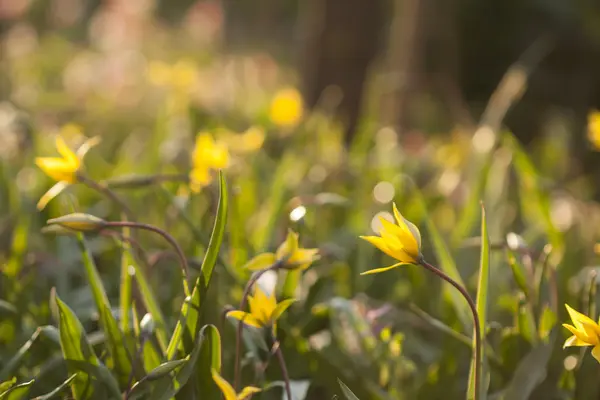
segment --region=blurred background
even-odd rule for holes
[[[443,268],[460,271],[471,294],[477,289],[481,216],[478,200],[485,200],[493,252],[488,340],[494,348],[490,392],[506,394],[506,399],[598,399],[597,366],[589,355],[563,352],[561,333],[548,339],[552,327],[566,318],[562,302],[594,314],[597,258],[600,187],[600,73],[600,3],[592,0],[203,0],[0,0],[0,258],[3,274],[0,280],[0,368],[41,325],[54,323],[47,305],[50,286],[75,310],[89,332],[98,332],[98,322],[76,244],[69,238],[52,239],[39,233],[46,220],[76,209],[105,218],[119,219],[118,207],[89,190],[77,187],[69,201],[56,199],[40,214],[34,204],[52,183],[33,165],[33,157],[54,155],[53,135],[60,133],[70,145],[98,135],[103,142],[86,157],[87,172],[99,181],[135,174],[188,172],[195,133],[206,130],[229,145],[233,161],[227,171],[232,195],[228,231],[210,299],[217,305],[204,322],[215,322],[223,305],[237,303],[249,274],[240,268],[250,257],[280,245],[289,226],[298,231],[304,247],[320,247],[324,258],[300,278],[279,277],[284,294],[302,299],[281,327],[292,379],[311,383],[308,399],[329,399],[340,391],[335,378],[343,379],[362,399],[463,399],[468,372],[470,327],[461,321],[461,308],[422,271],[409,268],[383,277],[360,277],[358,273],[390,262],[356,238],[379,230],[378,216],[390,217],[392,199],[422,229],[425,255]],[[166,183],[157,189],[120,192],[145,221],[169,229],[195,261],[202,260],[216,209],[217,190],[214,184],[195,197],[179,185]],[[149,278],[170,327],[174,324],[182,299],[172,261],[159,257],[166,244],[144,235],[143,245],[153,250]],[[11,372],[21,380],[43,374],[35,393],[51,390],[67,377],[54,346],[25,355]],[[94,238],[91,245],[113,305],[118,303],[120,254],[110,239]],[[231,378],[233,329],[223,329],[225,377]],[[277,368],[266,371],[270,380],[280,379]]]

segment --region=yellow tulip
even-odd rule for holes
[[[229,153],[226,145],[219,142],[215,142],[211,135],[206,132],[200,132],[197,136],[194,150],[192,156],[192,170],[190,173],[190,188],[195,192],[199,192],[201,188],[208,185],[212,181],[211,170],[218,170],[226,167],[229,161]]]
[[[276,93],[270,105],[269,116],[272,122],[277,125],[287,127],[296,125],[302,117],[303,111],[303,102],[302,97],[296,89],[292,88],[287,88]]]
[[[592,355],[599,363],[600,361],[600,325],[587,316],[578,312],[565,303],[565,306],[571,318],[573,325],[567,324],[562,325],[574,335],[566,340],[563,347],[580,346],[593,346]]]
[[[289,230],[285,241],[280,245],[275,253],[263,253],[258,255],[249,261],[243,268],[254,271],[263,269],[268,267],[279,261],[283,263],[283,268],[297,270],[306,270],[311,264],[319,259],[319,249],[313,248],[299,248],[299,234]]]
[[[421,252],[421,237],[419,229],[412,223],[404,218],[397,209],[396,205],[393,203],[393,210],[396,223],[393,223],[380,216],[381,225],[380,236],[361,236],[361,238],[367,241],[389,256],[399,261],[399,263],[386,267],[374,269],[361,273],[364,274],[372,274],[386,271],[405,264],[420,264],[423,258]]]
[[[77,182],[77,174],[81,167],[82,160],[87,152],[100,141],[98,137],[94,137],[87,140],[80,146],[77,152],[73,152],[67,145],[61,136],[56,136],[56,147],[61,157],[37,157],[34,162],[44,173],[57,182],[54,186],[45,193],[39,201],[37,206],[40,210],[44,208],[47,203],[65,189],[69,185]]]
[[[213,368],[211,371],[212,373],[212,377],[214,381],[220,389],[225,399],[226,400],[244,400],[249,398],[253,394],[257,393],[261,391],[261,389],[256,387],[251,386],[245,387],[238,395],[232,386]]]
[[[274,332],[276,327],[276,322],[296,299],[288,299],[281,302],[277,303],[274,293],[267,295],[260,289],[259,285],[254,285],[254,296],[248,296],[248,301],[250,312],[246,312],[239,310],[227,312],[227,316],[231,317],[244,322],[247,325],[258,328],[272,327]]]
[[[596,150],[600,150],[600,111],[594,111],[589,113],[588,118],[588,124],[587,131],[588,139],[593,146]]]

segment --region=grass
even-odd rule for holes
[[[321,258],[303,272],[276,269],[271,274],[278,300],[294,297],[298,300],[278,321],[276,337],[251,329],[243,329],[241,386],[253,385],[264,389],[255,399],[282,398],[286,381],[276,357],[284,353],[292,391],[298,399],[331,399],[334,394],[349,399],[528,399],[597,399],[597,362],[583,350],[561,349],[567,334],[559,325],[567,320],[564,302],[594,318],[597,300],[594,247],[597,237],[598,204],[586,194],[591,183],[556,172],[546,160],[564,157],[542,143],[537,153],[524,150],[509,132],[496,131],[495,143],[484,152],[471,145],[471,132],[427,137],[421,144],[413,144],[414,136],[397,137],[364,125],[347,147],[339,126],[321,113],[308,113],[287,125],[270,119],[270,101],[288,78],[257,88],[233,69],[220,71],[221,58],[208,50],[198,55],[177,44],[175,31],[167,50],[153,47],[150,39],[140,53],[168,60],[172,81],[158,84],[138,70],[128,72],[132,100],[106,89],[113,86],[67,87],[51,79],[83,52],[62,36],[42,38],[36,51],[9,60],[9,76],[15,93],[35,80],[38,98],[16,102],[27,112],[32,135],[15,128],[16,150],[2,155],[0,186],[0,394],[0,399],[53,398],[219,399],[220,392],[210,376],[213,368],[234,384],[237,324],[223,315],[239,302],[251,273],[242,267],[254,256],[278,248],[290,229],[299,233],[301,248],[320,248]],[[390,212],[393,200],[407,218],[421,227],[424,257],[468,290],[477,303],[483,340],[482,380],[477,394],[474,380],[473,321],[468,305],[456,290],[417,266],[404,267],[379,275],[360,277],[360,272],[392,263],[387,257],[357,238],[371,232],[375,215]],[[34,166],[34,157],[53,155],[52,136],[58,130],[71,145],[96,134],[103,139],[84,159],[86,177],[93,181],[73,184],[39,212],[34,205],[53,182]],[[41,233],[46,221],[75,211],[90,214],[110,222],[133,221],[154,227],[175,239],[190,267],[190,293],[185,293],[177,252],[161,236],[129,227],[99,232],[59,235]],[[190,192],[188,183],[194,138],[202,130],[231,148],[230,163],[198,193]],[[244,147],[241,133],[251,126],[264,132],[264,144]],[[258,61],[249,56],[233,60],[235,66]],[[230,80],[237,83],[225,100],[221,96]],[[111,56],[88,48],[97,59]]]

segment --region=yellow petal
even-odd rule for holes
[[[248,313],[241,311],[237,310],[235,311],[231,311],[226,314],[227,317],[231,317],[240,321],[247,325],[258,328],[262,328],[263,326],[260,321],[259,321],[252,315]]]
[[[213,380],[217,385],[220,389],[224,396],[225,400],[237,400],[237,396],[233,387],[223,378],[220,375],[213,367],[211,370]]]
[[[387,271],[395,268],[402,265],[412,265],[408,263],[401,262],[387,267],[378,268],[366,271],[361,273],[361,275],[365,275],[374,274]]]
[[[248,301],[251,315],[257,319],[261,325],[266,325],[269,320],[269,316],[266,312],[266,310],[261,302],[254,296],[248,296]]]
[[[298,239],[299,235],[290,229],[287,235],[285,240],[278,248],[276,252],[276,259],[280,260],[286,257],[290,257],[291,258],[298,248]]]
[[[593,345],[595,343],[591,343],[591,340],[583,330],[579,330],[575,327],[571,325],[567,324],[563,324],[562,326],[567,329],[575,336],[580,340],[589,344],[589,345]]]
[[[409,230],[412,235],[415,239],[420,251],[421,245],[421,237],[419,229],[411,222],[404,218],[400,212],[399,212],[395,203],[393,203],[393,209],[394,215],[396,220],[399,225],[403,223]]]
[[[567,310],[575,327],[579,330],[584,329],[583,325],[584,323],[594,330],[598,336],[600,334],[600,326],[593,320],[587,316],[571,308],[568,304],[564,304]]]
[[[70,166],[75,169],[79,168],[80,161],[77,157],[75,153],[67,146],[64,140],[61,136],[56,136],[56,147],[59,153]]]
[[[275,308],[271,316],[271,321],[275,322],[279,319],[282,314],[297,300],[295,299],[286,299],[279,303]]]
[[[77,158],[81,161],[84,158],[88,151],[97,145],[101,142],[101,138],[99,136],[95,136],[88,139],[79,147],[76,153]]]
[[[576,346],[578,347],[585,346],[589,346],[590,344],[581,340],[575,336],[573,335],[567,339],[563,345],[563,348]]]
[[[65,189],[71,184],[65,181],[60,181],[51,187],[40,199],[37,204],[37,210],[43,210],[50,201],[61,193]]]
[[[250,386],[248,386],[243,389],[237,397],[237,400],[244,400],[246,399],[251,395],[256,393],[261,392],[261,389],[256,387]]]
[[[600,345],[596,345],[592,350],[592,355],[600,364]]]
[[[405,252],[413,258],[417,258],[420,250],[418,245],[417,240],[406,223],[406,220],[402,219],[397,226],[383,218],[380,219],[385,229],[381,231],[381,236],[386,240],[388,240],[387,233],[391,234],[397,238],[400,243],[400,248],[404,248]]]
[[[393,252],[388,247],[386,243],[383,239],[383,238],[375,236],[360,236],[360,238],[367,241],[383,252],[391,257],[395,258],[395,256]]]
[[[35,164],[47,175],[51,178],[56,181],[65,181],[73,184],[76,180],[75,173],[78,170],[61,158],[51,157],[39,157],[35,159]]]
[[[298,249],[288,261],[289,264],[294,264],[303,265],[307,263],[309,264],[319,259],[320,258],[318,254],[320,249]]]
[[[263,253],[256,256],[246,263],[243,268],[248,270],[255,271],[264,269],[270,266],[275,263],[276,259],[275,254],[271,253]]]

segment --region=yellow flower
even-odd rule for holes
[[[412,223],[404,218],[397,209],[394,202],[393,209],[396,225],[380,216],[382,227],[380,231],[380,237],[374,236],[361,236],[361,238],[369,242],[389,256],[400,262],[388,267],[374,269],[361,273],[364,274],[370,274],[382,272],[389,270],[404,264],[418,264],[422,261],[421,246],[421,236],[418,228]]]
[[[77,173],[81,167],[81,161],[87,152],[100,141],[98,137],[94,137],[87,140],[80,146],[77,152],[73,152],[66,144],[64,140],[61,136],[56,136],[56,147],[61,157],[37,157],[34,162],[44,173],[57,182],[54,186],[45,193],[37,204],[38,209],[43,209],[48,202],[57,195],[69,185],[77,182]]]
[[[265,133],[263,128],[253,126],[251,127],[243,133],[239,134],[227,131],[222,133],[224,140],[231,152],[241,154],[253,153],[261,148],[265,139]]]
[[[277,92],[271,102],[269,116],[272,122],[277,125],[287,127],[297,125],[303,114],[303,101],[299,92],[293,88],[287,88]]]
[[[261,389],[256,387],[251,386],[245,387],[238,395],[232,386],[213,368],[211,371],[212,375],[214,381],[220,389],[225,399],[226,400],[244,400],[249,398],[252,394],[257,393],[261,391]]]
[[[164,87],[168,86],[175,89],[188,89],[195,84],[197,77],[197,70],[195,64],[191,61],[182,59],[171,65],[161,61],[150,61],[147,68],[147,77],[150,82],[157,86]]]
[[[580,346],[594,346],[592,350],[592,356],[600,363],[600,326],[593,320],[585,315],[578,312],[570,307],[569,305],[565,304],[567,310],[574,325],[564,324],[562,325],[574,335],[565,340],[563,347]]]
[[[258,284],[254,286],[254,296],[248,296],[248,300],[250,312],[246,312],[239,310],[231,311],[226,315],[241,321],[250,326],[258,328],[272,327],[274,332],[276,329],[276,322],[287,309],[296,299],[287,299],[277,304],[275,296],[273,292],[269,295],[265,294],[260,288]]]
[[[301,270],[305,270],[314,262],[320,258],[318,249],[314,248],[299,248],[299,234],[289,230],[285,241],[280,245],[275,253],[262,253],[250,260],[244,267],[249,270],[261,270],[279,261],[284,262],[283,267],[287,269]]]
[[[201,188],[208,185],[212,180],[211,169],[219,170],[226,167],[229,161],[229,153],[225,144],[219,142],[215,142],[210,134],[206,132],[200,132],[197,136],[194,150],[192,156],[192,170],[190,173],[190,187],[192,191],[199,192]]]
[[[600,150],[600,111],[591,111],[588,116],[588,122],[587,133],[588,139],[595,148],[596,150]]]

